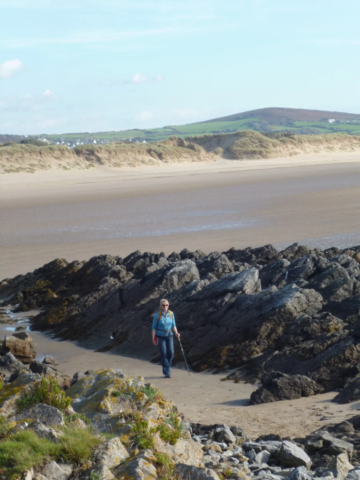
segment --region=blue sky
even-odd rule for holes
[[[0,38],[0,133],[28,134],[120,130],[132,128],[146,128],[189,123],[254,109],[273,106],[344,111],[360,114],[360,2],[356,0],[167,0],[0,0],[1,33]]]

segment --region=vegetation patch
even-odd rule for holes
[[[71,398],[65,396],[65,392],[61,390],[56,380],[50,376],[50,377],[41,379],[40,383],[35,387],[34,391],[25,393],[24,395],[17,400],[17,406],[19,411],[30,407],[35,404],[42,403],[56,408],[63,411],[71,404]]]

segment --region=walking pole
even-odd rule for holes
[[[182,353],[184,358],[185,364],[189,374],[190,376],[190,371],[187,363],[184,351],[181,343],[180,338],[178,338],[179,343],[181,348]]]

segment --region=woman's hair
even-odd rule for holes
[[[161,299],[160,302],[160,306],[161,308],[162,303],[168,303],[169,305],[169,301],[166,299]]]

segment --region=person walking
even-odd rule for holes
[[[154,314],[152,325],[152,341],[154,345],[158,345],[161,357],[162,370],[165,378],[171,378],[171,367],[174,354],[173,333],[179,340],[180,336],[177,330],[175,320],[175,316],[173,312],[169,310],[169,303],[167,299],[162,299],[160,302],[160,310]]]

